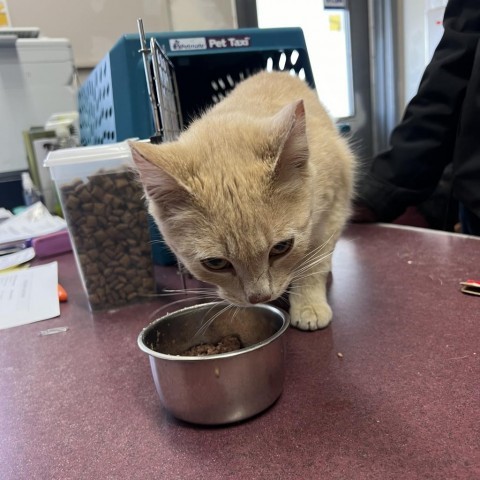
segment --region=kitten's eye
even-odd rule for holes
[[[288,240],[282,241],[273,246],[269,254],[270,257],[274,257],[284,255],[290,251],[293,246],[294,240],[293,238]]]
[[[208,258],[201,261],[202,265],[206,268],[213,271],[217,271],[226,270],[232,268],[232,264],[228,261],[222,258]]]

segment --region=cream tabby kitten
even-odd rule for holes
[[[223,100],[200,117],[174,142],[157,145],[141,142],[131,143],[134,160],[147,196],[150,212],[154,217],[165,240],[179,259],[195,277],[218,287],[218,295],[231,303],[242,306],[275,300],[289,289],[292,325],[304,330],[314,330],[327,326],[332,318],[332,310],[327,302],[326,285],[331,266],[331,254],[349,214],[353,185],[354,158],[313,91],[301,80],[286,73],[262,72],[242,82]]]

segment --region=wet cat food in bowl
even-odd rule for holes
[[[231,423],[246,419],[263,411],[275,402],[283,390],[285,367],[285,333],[289,324],[289,317],[287,313],[273,306],[261,304],[239,309],[225,309],[226,303],[216,302],[186,308],[166,315],[156,320],[142,330],[138,338],[138,345],[149,357],[154,383],[162,404],[175,417],[193,423],[210,425]],[[231,351],[221,350],[225,347]]]
[[[194,346],[180,353],[181,356],[199,356],[219,354],[226,353],[238,350],[243,348],[242,342],[237,335],[229,335],[222,338],[216,343],[203,343]]]

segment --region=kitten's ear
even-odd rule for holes
[[[146,142],[128,142],[131,150],[133,159],[140,177],[140,179],[148,198],[155,202],[162,210],[167,211],[172,208],[180,208],[190,197],[190,193],[189,188],[184,185],[170,173],[165,167],[171,160],[166,149],[162,146],[156,145]]]
[[[309,153],[308,142],[306,132],[305,110],[303,100],[299,100],[286,106],[275,115],[273,119],[274,130],[276,133],[279,143],[278,155],[276,161],[274,169],[275,177],[281,181],[288,180],[297,175],[304,172],[308,163]]]

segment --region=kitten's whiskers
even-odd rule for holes
[[[314,267],[322,263],[325,259],[329,258],[333,253],[333,249],[332,251],[323,254],[317,258],[313,258],[307,263],[302,265],[301,267],[294,270],[292,277],[293,280],[297,280],[305,278],[306,276],[310,276],[320,272],[313,272],[309,271]]]
[[[216,289],[212,288],[198,288],[196,289],[163,289],[161,295],[188,295],[192,294],[197,295],[206,295],[214,297],[219,298]]]
[[[333,232],[327,240],[306,254],[302,261],[296,268],[301,268],[308,263],[318,255],[326,246],[332,239],[334,236],[336,232]]]
[[[156,317],[158,316],[160,312],[167,310],[167,314],[168,312],[169,314],[168,309],[177,305],[188,302],[198,300],[202,300],[202,297],[198,297],[194,296],[193,297],[185,298],[171,302],[167,304],[161,306],[157,309],[151,313],[149,315],[149,320],[151,321]],[[170,311],[173,312],[174,310]]]
[[[206,331],[215,320],[224,313],[228,311],[230,309],[234,307],[234,305],[232,304],[227,304],[226,306],[212,316],[212,317],[208,318],[206,322],[201,325],[201,326],[195,334],[193,338],[197,338],[199,336],[203,336]]]

